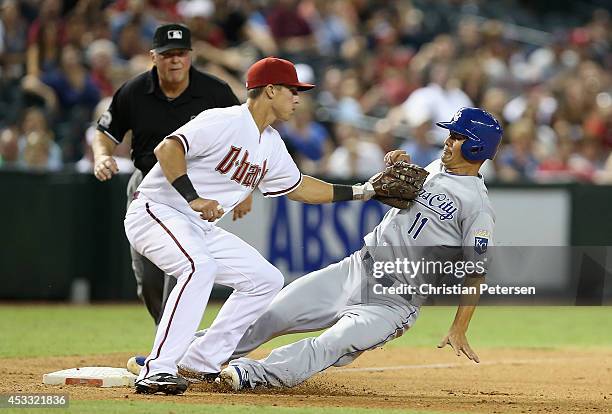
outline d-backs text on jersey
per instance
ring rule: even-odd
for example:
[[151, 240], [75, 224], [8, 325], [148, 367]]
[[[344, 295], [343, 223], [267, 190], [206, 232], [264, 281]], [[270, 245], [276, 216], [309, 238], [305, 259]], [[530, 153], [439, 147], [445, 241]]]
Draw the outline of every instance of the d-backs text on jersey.
[[236, 161], [242, 151], [241, 147], [232, 146], [228, 152], [215, 168], [215, 170], [224, 175], [229, 173], [234, 167], [234, 171], [231, 178], [234, 181], [244, 186], [249, 187], [256, 188], [268, 172], [267, 165], [267, 160], [264, 160], [263, 165], [261, 166], [248, 162], [249, 151], [245, 150], [240, 162]]

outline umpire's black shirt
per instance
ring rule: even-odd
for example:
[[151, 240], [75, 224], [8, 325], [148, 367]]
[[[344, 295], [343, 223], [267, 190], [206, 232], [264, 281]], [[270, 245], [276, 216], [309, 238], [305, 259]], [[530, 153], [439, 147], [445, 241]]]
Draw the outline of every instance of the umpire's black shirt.
[[130, 80], [121, 86], [114, 95], [110, 107], [98, 121], [97, 129], [119, 144], [128, 130], [132, 129], [132, 158], [136, 167], [146, 175], [157, 161], [153, 151], [162, 139], [206, 109], [239, 105], [238, 100], [227, 83], [213, 76], [201, 72], [191, 67], [189, 75], [190, 79], [187, 89], [179, 96], [171, 100], [166, 98], [159, 85], [157, 70], [155, 66], [151, 71], [142, 74]]

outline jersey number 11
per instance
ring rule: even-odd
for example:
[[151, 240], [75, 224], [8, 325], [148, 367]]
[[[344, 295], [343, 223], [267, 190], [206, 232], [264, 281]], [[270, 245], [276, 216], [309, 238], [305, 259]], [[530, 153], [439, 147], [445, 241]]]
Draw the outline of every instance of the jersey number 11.
[[[429, 219], [426, 216], [421, 219], [422, 213], [418, 212], [415, 217], [415, 219], [410, 228], [408, 231], [408, 235], [410, 235], [415, 239], [416, 239], [425, 225]], [[416, 229], [413, 234], [413, 231], [416, 226]], [[418, 222], [418, 227], [417, 225]]]

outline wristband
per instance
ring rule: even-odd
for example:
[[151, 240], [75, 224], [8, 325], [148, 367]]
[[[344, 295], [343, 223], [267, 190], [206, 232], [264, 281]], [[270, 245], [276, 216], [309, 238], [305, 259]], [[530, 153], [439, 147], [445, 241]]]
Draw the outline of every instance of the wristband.
[[354, 199], [353, 187], [349, 185], [333, 184], [333, 195], [332, 202], [347, 201]]
[[181, 195], [188, 203], [200, 197], [199, 196], [187, 174], [185, 174], [173, 180], [172, 185]]
[[361, 200], [365, 201], [370, 199], [375, 193], [372, 186], [370, 182], [366, 182], [366, 184], [347, 185], [333, 184], [333, 202], [344, 201], [357, 200]]

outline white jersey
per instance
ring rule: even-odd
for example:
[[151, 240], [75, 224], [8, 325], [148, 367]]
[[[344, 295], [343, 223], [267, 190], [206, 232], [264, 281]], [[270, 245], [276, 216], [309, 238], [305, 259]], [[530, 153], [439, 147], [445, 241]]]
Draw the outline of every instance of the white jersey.
[[[201, 112], [198, 116], [169, 135], [177, 138], [184, 148], [188, 175], [200, 197], [218, 201], [223, 208], [226, 214], [247, 197], [255, 188], [259, 188], [264, 196], [280, 196], [292, 191], [300, 185], [302, 176], [294, 161], [289, 154], [283, 141], [277, 131], [269, 126], [260, 134], [257, 126], [246, 104], [225, 108], [215, 108]], [[158, 162], [147, 175], [139, 186], [138, 191], [151, 200], [168, 205], [188, 215], [198, 215], [165, 177]]]
[[[446, 172], [440, 160], [436, 160], [426, 167], [429, 174], [423, 187], [415, 201], [406, 209], [390, 209], [376, 228], [364, 238], [368, 250], [375, 261], [393, 261], [397, 258], [407, 258], [416, 262], [423, 258], [444, 260], [461, 253], [464, 261], [481, 262], [486, 272], [490, 262], [486, 252], [493, 244], [493, 230], [495, 217], [482, 176], [461, 176]], [[408, 279], [405, 275], [396, 275], [396, 279], [413, 284], [418, 284], [429, 281], [420, 274]]]

